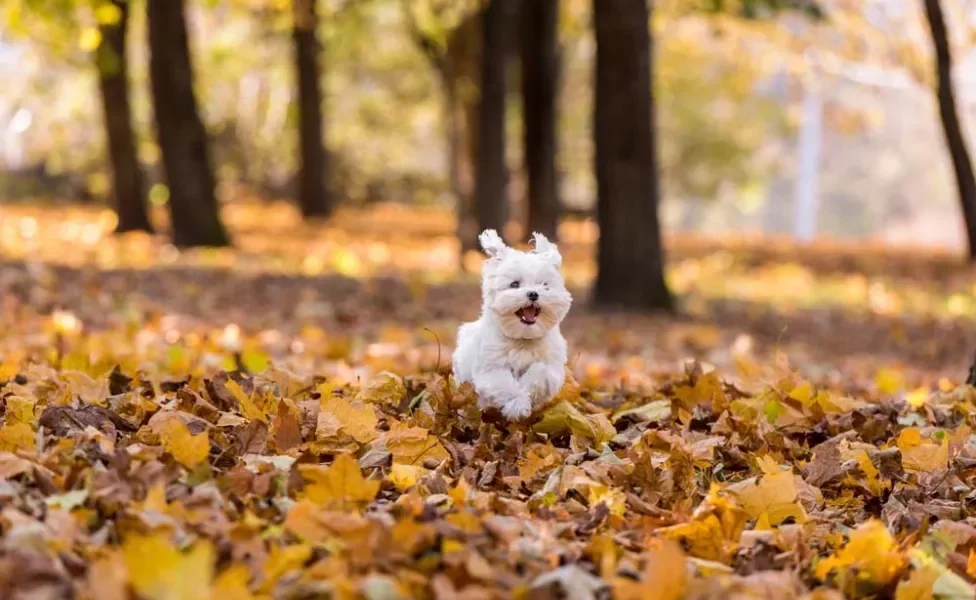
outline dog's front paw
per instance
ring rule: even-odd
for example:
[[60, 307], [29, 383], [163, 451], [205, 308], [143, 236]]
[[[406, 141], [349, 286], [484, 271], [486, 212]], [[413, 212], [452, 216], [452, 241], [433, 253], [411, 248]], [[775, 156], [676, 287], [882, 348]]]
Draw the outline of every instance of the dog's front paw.
[[562, 383], [561, 377], [565, 374], [559, 369], [551, 368], [543, 363], [534, 363], [522, 376], [518, 382], [527, 390], [533, 405], [537, 407], [549, 402], [558, 391]]
[[500, 407], [503, 415], [508, 421], [520, 421], [530, 416], [532, 412], [532, 403], [527, 395], [523, 396], [519, 395], [509, 400]]

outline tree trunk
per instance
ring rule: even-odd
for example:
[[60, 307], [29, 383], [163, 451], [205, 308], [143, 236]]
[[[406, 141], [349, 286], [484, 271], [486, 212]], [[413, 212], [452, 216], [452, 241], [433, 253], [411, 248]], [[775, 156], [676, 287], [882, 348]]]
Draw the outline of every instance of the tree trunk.
[[476, 168], [475, 195], [475, 211], [480, 229], [494, 228], [501, 233], [508, 219], [507, 178], [505, 151], [506, 59], [508, 0], [489, 0], [482, 14], [483, 46], [481, 60], [481, 92], [478, 113], [478, 156]]
[[596, 49], [595, 113], [594, 117], [595, 165], [598, 192], [597, 209], [600, 232], [598, 244], [598, 268], [594, 300], [599, 306], [634, 310], [673, 309], [673, 300], [665, 282], [663, 269], [664, 261], [658, 213], [659, 192], [651, 79], [652, 54], [647, 0], [593, 0]]
[[327, 217], [332, 212], [331, 200], [326, 183], [327, 159], [323, 138], [322, 95], [320, 85], [319, 55], [321, 49], [317, 36], [318, 15], [316, 9], [316, 0], [294, 0], [294, 24], [293, 33], [295, 52], [296, 76], [298, 84], [300, 150], [299, 199], [303, 217]]
[[934, 43], [938, 78], [937, 97], [942, 126], [953, 165], [959, 197], [966, 228], [968, 244], [968, 255], [970, 262], [976, 262], [976, 179], [957, 111], [951, 77], [952, 61], [948, 36], [941, 5], [939, 0], [925, 0], [925, 10]]
[[191, 64], [184, 6], [186, 0], [148, 0], [147, 7], [150, 51], [150, 78], [156, 130], [162, 157], [163, 168], [170, 193], [169, 201], [174, 244], [180, 247], [229, 245], [229, 239], [221, 222], [215, 192], [215, 184], [205, 130], [199, 115], [193, 88], [194, 79]]
[[526, 239], [534, 232], [542, 233], [551, 240], [556, 241], [560, 211], [556, 173], [556, 102], [559, 74], [559, 55], [557, 43], [557, 32], [559, 12], [559, 0], [523, 0], [521, 60], [524, 133], [524, 148], [527, 183], [528, 225]]
[[145, 184], [138, 160], [135, 139], [132, 124], [131, 105], [128, 87], [127, 48], [127, 30], [129, 14], [129, 2], [121, 0], [112, 0], [119, 11], [119, 20], [114, 24], [101, 26], [102, 43], [94, 55], [99, 74], [99, 83], [112, 177], [112, 193], [118, 216], [116, 232], [139, 231], [153, 232], [147, 213]]

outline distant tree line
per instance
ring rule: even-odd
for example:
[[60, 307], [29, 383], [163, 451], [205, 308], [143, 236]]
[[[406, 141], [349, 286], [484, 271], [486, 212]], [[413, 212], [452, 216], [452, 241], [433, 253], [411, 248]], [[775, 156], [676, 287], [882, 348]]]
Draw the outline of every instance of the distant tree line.
[[[509, 64], [519, 66], [527, 203], [526, 235], [537, 230], [557, 240], [561, 208], [556, 164], [557, 106], [561, 62], [558, 31], [561, 0], [480, 0], [449, 32], [432, 32], [413, 16], [411, 0], [402, 0], [414, 38], [437, 72], [443, 89], [450, 161], [448, 176], [457, 205], [458, 233], [462, 251], [474, 249], [478, 232], [488, 227], [503, 231], [509, 216], [505, 115], [509, 97]], [[664, 279], [664, 260], [658, 211], [660, 198], [653, 87], [653, 38], [650, 25], [652, 3], [645, 0], [592, 0], [592, 25], [596, 46], [593, 127], [599, 237], [594, 300], [600, 305], [630, 309], [672, 309], [673, 301]], [[193, 88], [194, 76], [186, 16], [186, 0], [146, 0], [150, 51], [150, 76], [155, 130], [168, 189], [173, 241], [178, 247], [229, 245], [230, 241], [219, 214], [211, 156]], [[119, 19], [101, 26], [102, 44], [95, 50], [112, 173], [112, 190], [119, 216], [118, 231], [151, 230], [146, 208], [146, 187], [137, 161], [127, 80], [129, 1], [107, 0], [118, 9]], [[323, 133], [327, 123], [320, 81], [323, 49], [317, 36], [319, 17], [316, 0], [291, 1], [299, 123], [298, 203], [307, 218], [326, 218], [332, 213], [335, 201], [327, 184], [329, 168]], [[976, 181], [959, 122], [949, 76], [951, 65], [948, 38], [939, 0], [923, 0], [936, 49], [940, 113], [955, 172], [970, 241], [970, 256], [976, 260]], [[814, 19], [824, 15], [814, 0], [748, 0], [732, 3], [715, 0], [705, 10], [737, 11], [742, 18], [763, 18], [779, 10], [801, 10]], [[475, 94], [463, 88], [461, 81], [476, 81]], [[452, 0], [443, 1], [440, 10], [454, 9]]]

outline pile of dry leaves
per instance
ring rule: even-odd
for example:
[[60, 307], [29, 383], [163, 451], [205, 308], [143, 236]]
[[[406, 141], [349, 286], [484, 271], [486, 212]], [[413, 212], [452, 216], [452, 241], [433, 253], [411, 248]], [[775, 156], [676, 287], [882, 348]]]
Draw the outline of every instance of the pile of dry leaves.
[[[565, 324], [572, 374], [556, 400], [521, 424], [479, 411], [470, 387], [456, 388], [446, 368], [458, 321], [472, 318], [480, 298], [476, 282], [450, 277], [456, 257], [448, 226], [406, 239], [399, 212], [390, 216], [390, 233], [365, 235], [352, 224], [290, 236], [294, 223], [260, 210], [252, 215], [261, 235], [238, 233], [239, 248], [189, 257], [150, 239], [103, 240], [101, 224], [26, 215], [0, 222], [0, 249], [11, 261], [0, 265], [0, 599], [219, 600], [336, 598], [470, 600], [485, 598], [702, 600], [878, 598], [976, 600], [976, 388], [958, 385], [976, 343], [971, 272], [948, 263], [832, 250], [756, 249], [677, 244], [671, 276], [685, 304], [682, 318], [609, 317], [588, 312], [582, 294]], [[591, 254], [583, 225], [566, 253], [584, 281]]]
[[897, 372], [883, 373], [868, 392], [853, 396], [805, 382], [782, 364], [771, 372], [732, 384], [695, 364], [650, 392], [582, 389], [571, 379], [553, 403], [520, 425], [477, 411], [472, 391], [437, 373], [403, 377], [383, 372], [354, 387], [298, 375], [253, 356], [233, 371], [201, 367], [185, 378], [114, 369], [64, 356], [60, 366], [3, 363], [0, 367], [0, 532], [0, 586], [6, 598], [202, 599], [293, 598], [633, 598], [976, 598], [976, 491], [976, 391], [969, 387], [900, 393]]

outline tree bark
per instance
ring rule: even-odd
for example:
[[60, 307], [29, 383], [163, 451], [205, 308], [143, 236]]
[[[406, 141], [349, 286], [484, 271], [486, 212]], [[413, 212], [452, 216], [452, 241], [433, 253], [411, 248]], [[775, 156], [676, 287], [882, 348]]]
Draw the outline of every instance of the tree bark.
[[455, 200], [456, 226], [456, 235], [460, 243], [461, 266], [464, 267], [463, 257], [469, 251], [475, 251], [478, 247], [478, 224], [473, 208], [473, 166], [476, 155], [472, 123], [476, 124], [477, 105], [462, 88], [462, 82], [467, 80], [473, 64], [474, 78], [478, 78], [480, 62], [477, 58], [481, 50], [481, 24], [480, 15], [464, 20], [449, 34], [444, 48], [436, 38], [421, 27], [410, 9], [410, 0], [403, 0], [403, 7], [409, 32], [419, 49], [425, 54], [438, 75], [442, 88], [445, 131], [448, 155], [448, 176], [451, 192]]
[[317, 35], [318, 16], [316, 8], [316, 0], [293, 0], [294, 29], [293, 33], [299, 108], [300, 165], [298, 193], [303, 216], [309, 218], [328, 216], [332, 211], [332, 205], [326, 181], [327, 165], [327, 156], [323, 139], [323, 118], [322, 105], [323, 101], [320, 83], [319, 57], [321, 49]]
[[180, 247], [229, 245], [229, 239], [221, 222], [215, 192], [215, 184], [205, 129], [200, 118], [193, 88], [194, 81], [185, 15], [185, 0], [147, 0], [147, 9], [149, 36], [151, 92], [155, 116], [155, 124], [165, 176], [170, 192], [169, 202], [174, 244]]
[[937, 97], [942, 126], [952, 162], [967, 235], [968, 247], [968, 255], [970, 262], [976, 262], [976, 181], [970, 156], [959, 119], [951, 80], [952, 61], [948, 36], [940, 0], [924, 0], [925, 10], [934, 44], [938, 79], [937, 88]]
[[129, 13], [129, 2], [121, 0], [112, 0], [119, 12], [120, 18], [115, 24], [101, 26], [102, 42], [94, 55], [99, 74], [99, 84], [110, 164], [112, 172], [112, 193], [118, 216], [116, 232], [139, 231], [152, 232], [152, 227], [148, 217], [145, 186], [137, 155], [128, 85], [127, 50], [127, 37]]
[[598, 244], [598, 269], [594, 298], [598, 306], [629, 310], [673, 310], [673, 301], [664, 279], [664, 260], [658, 213], [659, 191], [651, 78], [652, 54], [647, 0], [593, 0], [596, 47], [596, 68], [594, 125], [597, 190], [597, 210], [600, 232]]
[[476, 136], [478, 147], [475, 182], [475, 211], [480, 229], [496, 229], [501, 233], [508, 219], [507, 176], [505, 153], [506, 63], [508, 0], [488, 0], [482, 14], [483, 46], [481, 60], [481, 91], [478, 113], [478, 130]]
[[525, 165], [527, 176], [528, 227], [526, 231], [526, 239], [534, 232], [542, 233], [554, 242], [557, 238], [560, 208], [556, 170], [556, 101], [559, 77], [559, 54], [557, 40], [559, 9], [559, 0], [523, 0], [521, 62]]

